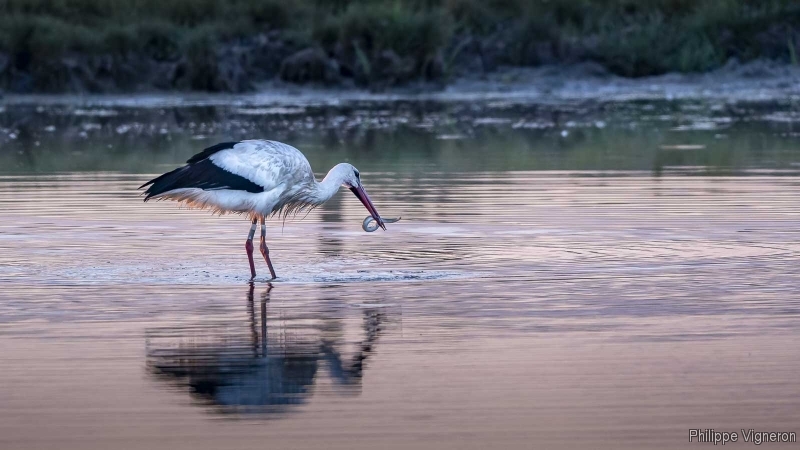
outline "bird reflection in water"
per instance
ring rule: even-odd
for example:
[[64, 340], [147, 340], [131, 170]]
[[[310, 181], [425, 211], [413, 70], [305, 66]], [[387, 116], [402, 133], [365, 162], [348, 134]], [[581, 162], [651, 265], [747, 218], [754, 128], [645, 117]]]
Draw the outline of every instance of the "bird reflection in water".
[[336, 338], [342, 326], [338, 318], [324, 318], [320, 326], [308, 319], [268, 318], [268, 308], [272, 284], [260, 295], [260, 316], [256, 317], [254, 285], [250, 283], [247, 298], [249, 318], [249, 329], [229, 323], [207, 325], [192, 327], [178, 327], [147, 330], [147, 370], [155, 377], [183, 388], [188, 387], [194, 399], [218, 407], [219, 412], [280, 414], [307, 401], [320, 377], [319, 373], [327, 373], [334, 384], [346, 388], [338, 392], [360, 394], [362, 371], [378, 339], [385, 314], [377, 308], [363, 310], [363, 339], [352, 356], [344, 358], [341, 339]]

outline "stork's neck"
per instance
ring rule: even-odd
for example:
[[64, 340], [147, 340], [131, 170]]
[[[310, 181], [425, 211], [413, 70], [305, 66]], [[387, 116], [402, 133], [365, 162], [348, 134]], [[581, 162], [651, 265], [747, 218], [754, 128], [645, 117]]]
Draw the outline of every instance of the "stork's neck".
[[324, 179], [320, 182], [316, 182], [316, 189], [314, 193], [314, 199], [316, 203], [324, 203], [337, 193], [339, 189], [348, 175], [349, 169], [346, 169], [337, 165], [328, 172]]

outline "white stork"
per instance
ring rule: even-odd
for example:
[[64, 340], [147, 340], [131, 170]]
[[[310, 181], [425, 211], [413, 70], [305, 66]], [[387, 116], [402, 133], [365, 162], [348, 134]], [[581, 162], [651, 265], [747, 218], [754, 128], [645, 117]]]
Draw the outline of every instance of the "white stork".
[[343, 186], [349, 188], [364, 205], [378, 226], [385, 230], [384, 221], [379, 215], [361, 183], [359, 171], [351, 164], [341, 163], [333, 167], [321, 182], [317, 182], [307, 158], [297, 149], [281, 142], [262, 140], [248, 140], [239, 142], [226, 142], [214, 145], [191, 157], [185, 165], [151, 180], [139, 187], [148, 187], [144, 201], [154, 198], [176, 200], [194, 208], [208, 209], [220, 214], [230, 212], [248, 215], [252, 223], [245, 246], [248, 257], [252, 280], [256, 275], [253, 257], [253, 239], [258, 221], [262, 222], [260, 250], [269, 268], [272, 279], [276, 278], [266, 243], [266, 217], [274, 215], [287, 215], [316, 207], [331, 198]]

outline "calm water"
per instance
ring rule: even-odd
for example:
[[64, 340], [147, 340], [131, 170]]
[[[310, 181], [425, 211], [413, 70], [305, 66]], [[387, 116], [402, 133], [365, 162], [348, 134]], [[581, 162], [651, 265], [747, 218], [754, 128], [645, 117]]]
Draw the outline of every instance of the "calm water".
[[[0, 449], [424, 448], [676, 448], [687, 446], [690, 428], [800, 432], [800, 306], [797, 262], [800, 255], [800, 155], [797, 114], [786, 105], [637, 104], [537, 106], [503, 105], [411, 105], [401, 104], [284, 109], [256, 106], [175, 108], [7, 106], [0, 114]], [[364, 233], [359, 226], [367, 212], [346, 190], [304, 218], [269, 224], [268, 238], [279, 281], [249, 283], [243, 244], [250, 226], [244, 218], [181, 209], [169, 202], [143, 204], [135, 187], [217, 140], [264, 136], [283, 140], [302, 148], [319, 174], [343, 159], [356, 164], [381, 215], [404, 218], [384, 232]], [[260, 276], [269, 273], [257, 258]]]

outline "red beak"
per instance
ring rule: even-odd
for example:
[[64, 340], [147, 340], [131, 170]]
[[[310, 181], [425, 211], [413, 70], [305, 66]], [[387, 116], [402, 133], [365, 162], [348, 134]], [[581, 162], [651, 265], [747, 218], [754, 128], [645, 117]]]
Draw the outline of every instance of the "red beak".
[[384, 230], [387, 230], [384, 223], [363, 187], [359, 186], [357, 187], [350, 187], [350, 189], [362, 203], [368, 211], [372, 217], [376, 220], [377, 224]]

